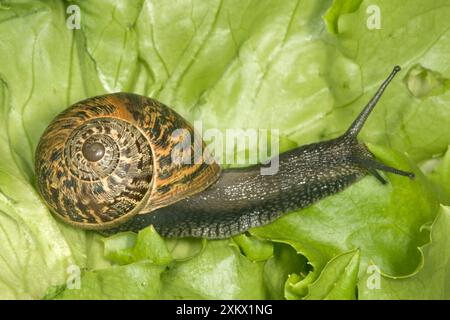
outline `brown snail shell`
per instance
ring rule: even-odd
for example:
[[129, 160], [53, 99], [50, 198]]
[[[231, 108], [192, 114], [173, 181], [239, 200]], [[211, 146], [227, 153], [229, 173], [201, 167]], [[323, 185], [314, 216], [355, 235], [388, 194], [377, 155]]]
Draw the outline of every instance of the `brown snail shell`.
[[181, 142], [185, 137], [172, 134], [177, 129], [186, 129], [194, 137], [194, 131], [191, 125], [174, 111], [158, 101], [142, 96], [126, 93], [115, 93], [84, 100], [73, 105], [56, 117], [45, 131], [38, 145], [36, 152], [35, 170], [38, 189], [46, 203], [55, 214], [66, 222], [81, 228], [100, 230], [113, 227], [142, 212], [149, 212], [171, 204], [207, 188], [217, 180], [220, 175], [220, 166], [212, 160], [203, 145], [195, 145], [195, 138], [190, 147], [192, 156], [195, 148], [202, 148], [201, 158], [188, 164], [174, 162], [170, 159], [173, 146]]

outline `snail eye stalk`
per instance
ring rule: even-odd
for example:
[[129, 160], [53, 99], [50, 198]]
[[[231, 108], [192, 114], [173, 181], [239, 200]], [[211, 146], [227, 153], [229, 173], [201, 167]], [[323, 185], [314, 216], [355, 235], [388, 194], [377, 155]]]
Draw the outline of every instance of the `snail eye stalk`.
[[400, 66], [395, 66], [391, 73], [381, 85], [375, 94], [372, 98], [367, 104], [362, 111], [354, 121], [349, 128], [345, 134], [347, 136], [355, 138], [358, 135], [365, 123], [370, 114], [383, 94], [385, 90], [391, 81], [395, 76], [401, 69]]

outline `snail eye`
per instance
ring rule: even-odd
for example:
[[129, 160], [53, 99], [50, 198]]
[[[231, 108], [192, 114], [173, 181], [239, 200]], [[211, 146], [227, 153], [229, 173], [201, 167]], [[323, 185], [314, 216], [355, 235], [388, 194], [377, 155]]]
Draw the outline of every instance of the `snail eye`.
[[102, 159], [105, 153], [105, 149], [104, 145], [98, 142], [91, 143], [87, 141], [83, 144], [82, 149], [82, 153], [86, 160], [91, 161], [89, 162], [94, 162], [98, 161]]

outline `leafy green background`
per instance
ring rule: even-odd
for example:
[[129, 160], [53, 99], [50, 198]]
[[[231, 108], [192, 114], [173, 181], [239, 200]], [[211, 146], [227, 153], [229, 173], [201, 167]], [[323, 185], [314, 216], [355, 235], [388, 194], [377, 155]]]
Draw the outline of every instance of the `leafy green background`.
[[[445, 206], [450, 204], [450, 66], [447, 61], [450, 50], [450, 1], [374, 1], [182, 0], [174, 2], [163, 1], [103, 1], [0, 1], [0, 299], [89, 298], [300, 299], [450, 299], [450, 208]], [[415, 181], [388, 174], [389, 185], [381, 185], [370, 175], [340, 193], [330, 197], [305, 210], [290, 214], [267, 226], [253, 229], [247, 234], [225, 240], [163, 239], [150, 227], [137, 234], [124, 233], [105, 239], [96, 234], [71, 228], [54, 219], [40, 199], [34, 187], [34, 151], [41, 133], [56, 114], [78, 100], [105, 92], [128, 91], [153, 97], [171, 106], [189, 120], [202, 119], [205, 128], [275, 128], [280, 130], [282, 150], [332, 137], [342, 133], [395, 64], [401, 65], [403, 70], [390, 86], [360, 136], [380, 160], [388, 164], [417, 172]], [[81, 30], [71, 30], [66, 27], [67, 6], [77, 4], [81, 10]], [[381, 15], [381, 29], [368, 30], [366, 21], [372, 17], [369, 5], [378, 5]], [[80, 289], [71, 289], [74, 267], [81, 271]]]

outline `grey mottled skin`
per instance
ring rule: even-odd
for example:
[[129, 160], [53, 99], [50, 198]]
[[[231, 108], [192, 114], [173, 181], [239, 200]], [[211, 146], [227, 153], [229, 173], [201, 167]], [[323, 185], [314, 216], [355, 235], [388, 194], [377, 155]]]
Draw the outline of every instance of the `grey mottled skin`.
[[356, 137], [389, 82], [400, 69], [396, 67], [345, 134], [335, 139], [302, 146], [279, 155], [279, 171], [273, 175], [260, 175], [260, 164], [245, 168], [224, 170], [222, 175], [216, 183], [204, 191], [171, 205], [146, 214], [140, 214], [123, 223], [120, 227], [103, 231], [106, 235], [127, 230], [137, 231], [152, 223], [160, 234], [167, 237], [189, 237], [224, 238], [244, 232], [250, 228], [267, 224], [289, 212], [306, 207], [329, 195], [335, 194], [364, 176], [369, 172], [383, 183], [387, 182], [378, 174], [377, 170], [387, 171], [413, 178], [413, 174], [383, 165], [375, 160], [364, 144], [357, 141]]
[[136, 216], [121, 226], [121, 230], [129, 230], [138, 231], [144, 225], [153, 224], [160, 234], [169, 237], [191, 237], [222, 238], [238, 234], [256, 226], [264, 225], [271, 222], [285, 213], [305, 207], [327, 196], [338, 192], [358, 179], [365, 175], [366, 171], [358, 163], [359, 154], [371, 157], [362, 144], [357, 143], [354, 139], [339, 138], [334, 140], [307, 145], [281, 154], [278, 173], [274, 175], [260, 175], [260, 165], [239, 169], [225, 170], [217, 182], [205, 191], [171, 205], [148, 214]]

